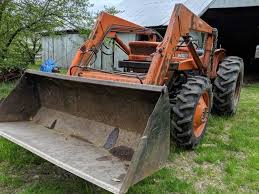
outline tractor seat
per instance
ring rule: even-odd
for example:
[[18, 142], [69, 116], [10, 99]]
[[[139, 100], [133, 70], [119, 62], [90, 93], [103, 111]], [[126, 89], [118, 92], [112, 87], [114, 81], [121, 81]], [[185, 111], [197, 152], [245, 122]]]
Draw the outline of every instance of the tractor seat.
[[132, 55], [150, 55], [155, 52], [157, 47], [160, 43], [160, 42], [141, 41], [131, 41], [133, 42], [129, 42], [129, 44], [130, 50]]

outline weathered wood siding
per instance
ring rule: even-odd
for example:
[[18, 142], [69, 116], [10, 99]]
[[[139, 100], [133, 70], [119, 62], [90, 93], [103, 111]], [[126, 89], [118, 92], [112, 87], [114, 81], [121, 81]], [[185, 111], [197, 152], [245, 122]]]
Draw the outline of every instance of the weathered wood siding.
[[[59, 66], [67, 68], [69, 67], [77, 50], [85, 41], [83, 37], [78, 34], [63, 34], [65, 35], [47, 36], [42, 37], [42, 60], [44, 61], [50, 58], [54, 59]], [[127, 59], [127, 55], [116, 46], [115, 45], [114, 56], [114, 66], [113, 63], [113, 55], [105, 55], [99, 50], [98, 55], [97, 53], [97, 58], [93, 66], [95, 68], [106, 70], [118, 69], [118, 61], [120, 60]], [[118, 36], [122, 39], [125, 44], [131, 41], [136, 40], [136, 35], [130, 34], [119, 34]], [[103, 45], [102, 48], [103, 51], [109, 54], [113, 53], [113, 49], [112, 45], [109, 45], [110, 49], [106, 49]]]
[[[128, 58], [128, 57], [121, 49], [116, 46], [115, 45], [114, 54], [114, 65], [113, 62], [113, 55], [106, 55], [101, 53], [100, 49], [97, 55], [97, 59], [95, 63], [94, 64], [94, 68], [101, 69], [109, 71], [119, 69], [118, 66], [118, 61], [123, 60]], [[130, 41], [132, 41], [136, 40], [136, 35], [130, 34], [118, 34], [118, 35], [123, 42], [127, 45]], [[112, 45], [113, 44], [109, 45], [110, 49], [106, 49], [103, 45], [102, 48], [102, 49], [105, 53], [109, 54], [111, 54], [113, 53], [113, 49]]]
[[62, 35], [48, 36], [43, 36], [42, 39], [42, 61], [44, 61], [50, 58], [54, 59], [59, 66], [67, 68], [69, 67], [77, 50], [84, 41], [84, 38], [82, 37], [78, 34], [66, 34]]

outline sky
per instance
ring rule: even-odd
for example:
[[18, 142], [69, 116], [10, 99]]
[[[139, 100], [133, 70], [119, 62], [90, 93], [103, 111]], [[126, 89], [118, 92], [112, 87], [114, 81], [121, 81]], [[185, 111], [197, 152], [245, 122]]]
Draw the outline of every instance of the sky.
[[90, 0], [90, 2], [94, 4], [93, 11], [102, 10], [104, 6], [104, 5], [111, 6], [115, 6], [119, 4], [119, 3], [123, 1], [121, 0]]

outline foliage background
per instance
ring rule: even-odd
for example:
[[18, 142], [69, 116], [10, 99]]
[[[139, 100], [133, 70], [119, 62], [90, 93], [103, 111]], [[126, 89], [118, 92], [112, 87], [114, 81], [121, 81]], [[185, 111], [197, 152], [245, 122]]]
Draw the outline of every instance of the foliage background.
[[[92, 26], [98, 14], [89, 10], [93, 5], [87, 0], [0, 0], [0, 72], [8, 71], [11, 69], [23, 69], [31, 64], [35, 64], [35, 57], [41, 49], [41, 37], [42, 33], [46, 33], [54, 35], [56, 31], [67, 29], [73, 29], [77, 30], [86, 37], [87, 37]], [[116, 7], [105, 7], [104, 10], [113, 14], [117, 13]]]

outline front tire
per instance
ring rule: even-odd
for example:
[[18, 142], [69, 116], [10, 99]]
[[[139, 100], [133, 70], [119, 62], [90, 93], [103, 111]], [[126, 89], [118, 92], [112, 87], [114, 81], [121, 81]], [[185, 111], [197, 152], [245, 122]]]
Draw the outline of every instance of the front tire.
[[212, 103], [212, 87], [209, 79], [205, 77], [199, 76], [195, 76], [187, 79], [186, 83], [182, 85], [182, 88], [179, 93], [174, 100], [174, 104], [171, 104], [171, 133], [175, 140], [177, 145], [184, 148], [191, 149], [198, 145], [205, 133], [207, 125]]

